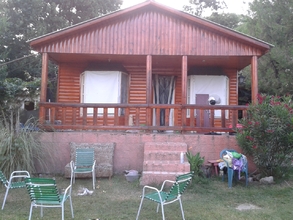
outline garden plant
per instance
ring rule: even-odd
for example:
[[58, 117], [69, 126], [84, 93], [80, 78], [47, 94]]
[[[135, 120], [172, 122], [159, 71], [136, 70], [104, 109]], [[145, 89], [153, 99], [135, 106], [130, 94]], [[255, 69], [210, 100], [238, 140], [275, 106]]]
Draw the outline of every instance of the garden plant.
[[14, 121], [12, 118], [8, 121], [3, 119], [0, 123], [0, 170], [8, 176], [9, 176], [12, 171], [19, 170], [25, 170], [31, 173], [36, 173], [35, 163], [39, 165], [41, 169], [45, 169], [46, 165], [43, 161], [43, 157], [50, 157], [50, 152], [47, 150], [51, 148], [41, 143], [38, 137], [38, 133], [43, 132], [42, 130], [38, 128], [38, 122], [33, 118], [28, 119], [25, 124], [21, 126], [18, 120]]
[[254, 162], [262, 176], [274, 176], [278, 178], [282, 178], [286, 176], [288, 172], [288, 168], [291, 166], [293, 149], [293, 105], [291, 96], [278, 97], [258, 94], [258, 104], [250, 104], [248, 109], [247, 116], [240, 120], [242, 128], [238, 129], [236, 136], [239, 145], [245, 154], [252, 157]]

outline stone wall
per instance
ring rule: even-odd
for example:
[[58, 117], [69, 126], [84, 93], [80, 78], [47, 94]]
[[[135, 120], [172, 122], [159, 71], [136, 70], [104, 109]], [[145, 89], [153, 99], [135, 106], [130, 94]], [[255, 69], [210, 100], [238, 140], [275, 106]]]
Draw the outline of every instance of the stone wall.
[[[115, 143], [80, 143], [70, 142], [70, 156], [71, 160], [75, 161], [76, 148], [94, 148], [96, 164], [95, 172], [95, 176], [98, 177], [111, 177], [113, 174], [113, 159], [114, 155]], [[71, 172], [70, 164], [68, 163], [65, 167], [65, 176], [66, 178], [70, 178]], [[76, 178], [83, 177], [87, 177], [92, 175], [90, 174], [76, 174]]]

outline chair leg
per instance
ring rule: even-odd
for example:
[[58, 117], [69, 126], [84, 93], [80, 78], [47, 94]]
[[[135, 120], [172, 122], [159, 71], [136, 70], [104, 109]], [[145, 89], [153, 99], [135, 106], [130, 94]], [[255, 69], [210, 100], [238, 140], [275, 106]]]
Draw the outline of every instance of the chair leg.
[[62, 216], [62, 220], [64, 220], [64, 202], [61, 206]]
[[95, 169], [92, 173], [93, 183], [93, 189], [95, 189], [95, 179], [96, 181], [95, 174]]
[[179, 199], [180, 207], [182, 216], [182, 220], [185, 220], [183, 208], [182, 202], [180, 197]]
[[162, 219], [165, 220], [164, 210], [164, 206], [165, 205], [161, 204], [161, 209], [162, 215]]
[[234, 174], [233, 169], [230, 169], [229, 167], [228, 172], [228, 187], [231, 188], [232, 186], [233, 178]]
[[70, 195], [69, 199], [71, 210], [72, 218], [74, 218], [74, 215], [72, 201], [71, 197]]
[[6, 189], [6, 191], [3, 202], [2, 207], [2, 211], [4, 209], [5, 203], [8, 195], [9, 189], [9, 185]]
[[144, 199], [142, 196], [141, 200], [138, 211], [136, 218], [136, 220], [140, 219], [139, 218], [140, 213], [143, 202], [143, 198]]
[[32, 203], [30, 207], [29, 220], [31, 220], [32, 213], [33, 207]]

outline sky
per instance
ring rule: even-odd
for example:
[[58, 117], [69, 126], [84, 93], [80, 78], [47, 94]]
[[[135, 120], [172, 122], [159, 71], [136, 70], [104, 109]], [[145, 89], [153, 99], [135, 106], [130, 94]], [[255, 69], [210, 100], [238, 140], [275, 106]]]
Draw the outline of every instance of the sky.
[[[247, 9], [249, 8], [248, 3], [253, 1], [251, 0], [225, 0], [225, 1], [227, 5], [228, 9], [224, 10], [223, 12], [229, 13], [228, 12], [232, 13], [241, 14], [246, 14]], [[189, 0], [154, 0], [157, 2], [164, 5], [180, 10], [183, 10], [183, 5], [187, 5], [189, 4]], [[140, 3], [145, 1], [147, 0], [123, 0], [122, 8], [126, 8]]]

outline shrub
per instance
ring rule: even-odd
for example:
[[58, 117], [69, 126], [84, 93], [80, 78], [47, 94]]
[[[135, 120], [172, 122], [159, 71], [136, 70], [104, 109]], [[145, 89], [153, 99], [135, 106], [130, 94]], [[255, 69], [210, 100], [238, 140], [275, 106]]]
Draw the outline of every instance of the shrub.
[[284, 177], [287, 173], [287, 169], [291, 165], [293, 148], [293, 110], [292, 108], [293, 104], [290, 96], [278, 97], [262, 95], [258, 95], [258, 104], [251, 104], [248, 109], [247, 117], [240, 120], [240, 122], [243, 126], [243, 128], [237, 130], [236, 137], [239, 145], [246, 155], [252, 156], [254, 162], [261, 174], [266, 175], [264, 176], [272, 175], [276, 177]]
[[190, 165], [190, 171], [192, 171], [194, 172], [194, 176], [192, 177], [203, 177], [203, 172], [202, 168], [204, 161], [204, 157], [201, 157], [199, 151], [198, 153], [194, 155], [189, 151], [187, 151], [186, 154], [186, 156]]
[[19, 170], [26, 170], [32, 173], [36, 172], [35, 164], [37, 163], [41, 169], [45, 167], [45, 165], [43, 162], [43, 158], [46, 156], [50, 156], [45, 146], [41, 144], [37, 136], [37, 132], [43, 132], [39, 129], [35, 129], [37, 128], [37, 122], [30, 118], [22, 127], [14, 123], [8, 124], [3, 121], [0, 122], [0, 168], [8, 177], [12, 171]]

